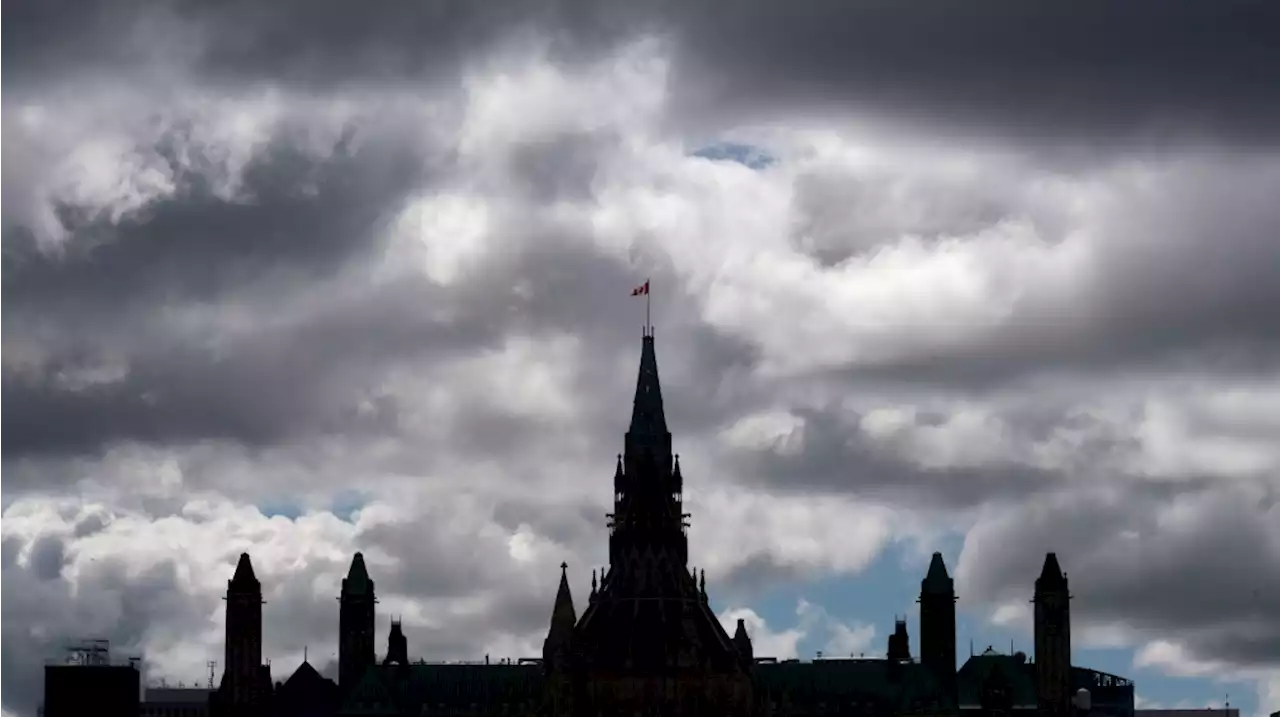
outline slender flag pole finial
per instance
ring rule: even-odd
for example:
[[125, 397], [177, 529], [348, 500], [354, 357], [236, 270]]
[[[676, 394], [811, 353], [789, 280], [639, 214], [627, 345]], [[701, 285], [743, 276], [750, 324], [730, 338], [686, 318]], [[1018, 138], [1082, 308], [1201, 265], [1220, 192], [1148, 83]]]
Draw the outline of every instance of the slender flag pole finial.
[[643, 284], [633, 289], [631, 296], [638, 296], [643, 295], [646, 300], [646, 319], [642, 334], [645, 336], [652, 336], [651, 313], [651, 304], [650, 279], [647, 278]]

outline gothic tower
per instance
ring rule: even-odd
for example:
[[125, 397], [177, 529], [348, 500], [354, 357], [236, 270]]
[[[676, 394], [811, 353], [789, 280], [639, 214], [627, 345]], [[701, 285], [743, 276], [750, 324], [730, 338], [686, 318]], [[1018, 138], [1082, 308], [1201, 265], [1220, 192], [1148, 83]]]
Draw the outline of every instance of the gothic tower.
[[892, 661], [907, 662], [911, 660], [909, 638], [906, 621], [902, 619], [895, 619], [895, 631], [888, 637], [887, 658]]
[[248, 714], [259, 701], [258, 690], [262, 664], [262, 597], [261, 586], [254, 573], [249, 554], [241, 553], [233, 577], [229, 580], [225, 599], [226, 607], [224, 670], [220, 690], [222, 703], [230, 714]]
[[948, 694], [954, 689], [956, 670], [956, 627], [954, 582], [948, 573], [941, 554], [934, 552], [926, 576], [922, 581], [919, 601], [920, 607], [920, 662], [931, 669], [948, 687]]
[[406, 667], [409, 663], [407, 649], [407, 640], [399, 620], [392, 619], [388, 639], [387, 652], [383, 664], [386, 665], [395, 664]]
[[630, 424], [624, 439], [624, 451], [616, 461], [613, 484], [614, 511], [609, 514], [609, 566], [573, 633], [573, 661], [587, 688], [581, 692], [588, 699], [578, 707], [592, 714], [660, 713], [670, 715], [741, 715], [751, 710], [751, 685], [749, 673], [732, 641], [711, 610], [705, 592], [688, 566], [687, 514], [683, 512], [683, 476], [666, 422], [652, 331], [643, 336], [640, 364]]
[[1040, 715], [1047, 717], [1066, 717], [1071, 714], [1071, 658], [1068, 579], [1061, 569], [1055, 553], [1051, 552], [1046, 555], [1040, 577], [1035, 581], [1034, 608], [1034, 640], [1037, 701]]
[[356, 552], [347, 576], [342, 582], [340, 600], [339, 686], [344, 693], [354, 688], [364, 676], [369, 667], [375, 664], [375, 600], [374, 583], [369, 577], [362, 553]]

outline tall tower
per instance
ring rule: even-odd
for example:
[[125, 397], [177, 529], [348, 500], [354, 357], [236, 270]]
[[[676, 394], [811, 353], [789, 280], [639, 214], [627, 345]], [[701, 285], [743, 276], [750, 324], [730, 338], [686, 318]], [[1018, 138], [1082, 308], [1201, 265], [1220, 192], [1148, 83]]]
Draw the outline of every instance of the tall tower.
[[1067, 576], [1061, 569], [1055, 553], [1050, 552], [1046, 556], [1040, 576], [1035, 582], [1034, 606], [1034, 636], [1036, 687], [1039, 714], [1048, 717], [1066, 717], [1071, 714], [1071, 659], [1069, 593]]
[[920, 662], [931, 669], [947, 687], [949, 694], [954, 690], [956, 670], [956, 627], [954, 582], [947, 572], [941, 553], [934, 552], [926, 576], [922, 581], [919, 601], [920, 607]]
[[612, 515], [610, 543], [610, 572], [626, 564], [625, 576], [640, 580], [640, 573], [652, 571], [658, 567], [653, 561], [643, 567], [635, 562], [648, 552], [666, 568], [683, 575], [687, 574], [688, 546], [683, 510], [682, 478], [677, 458], [672, 454], [672, 436], [667, 427], [652, 334], [644, 337], [639, 372], [630, 425], [624, 439], [624, 452], [615, 468], [614, 485], [615, 508]]
[[696, 576], [688, 568], [687, 514], [683, 513], [683, 477], [666, 422], [652, 332], [644, 334], [632, 414], [624, 440], [624, 451], [616, 460], [613, 483], [614, 509], [609, 516], [609, 565], [572, 634], [574, 668], [586, 682], [610, 682], [613, 686], [583, 691], [581, 709], [590, 714], [630, 714], [634, 712], [710, 717], [748, 713], [751, 703], [750, 669], [713, 612]]
[[354, 688], [364, 676], [369, 667], [375, 664], [375, 599], [374, 583], [369, 577], [362, 554], [358, 551], [354, 556], [348, 575], [342, 582], [340, 600], [339, 630], [339, 687], [344, 693]]
[[221, 684], [222, 700], [235, 714], [247, 713], [258, 701], [258, 691], [262, 662], [262, 598], [261, 585], [254, 573], [249, 554], [241, 553], [233, 577], [229, 580], [225, 599], [226, 605], [224, 671]]

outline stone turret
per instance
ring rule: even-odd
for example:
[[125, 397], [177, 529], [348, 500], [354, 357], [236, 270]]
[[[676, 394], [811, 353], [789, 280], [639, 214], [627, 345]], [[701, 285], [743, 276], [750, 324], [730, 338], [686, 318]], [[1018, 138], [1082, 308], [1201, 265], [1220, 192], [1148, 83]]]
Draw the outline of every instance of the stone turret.
[[362, 553], [358, 552], [354, 555], [347, 577], [342, 581], [340, 600], [339, 631], [339, 686], [345, 695], [359, 683], [366, 671], [376, 663], [375, 648], [375, 612], [376, 598], [373, 581], [369, 577]]

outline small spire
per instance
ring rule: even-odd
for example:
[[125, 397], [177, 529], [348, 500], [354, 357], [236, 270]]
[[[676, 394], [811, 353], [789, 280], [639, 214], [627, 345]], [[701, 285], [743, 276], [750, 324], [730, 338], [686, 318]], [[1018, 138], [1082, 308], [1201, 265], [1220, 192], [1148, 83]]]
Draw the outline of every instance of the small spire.
[[639, 369], [631, 422], [628, 433], [635, 438], [649, 441], [660, 440], [669, 435], [665, 418], [652, 332], [651, 330], [642, 343], [642, 354]]
[[1054, 552], [1049, 552], [1046, 555], [1040, 576], [1035, 582], [1037, 592], [1044, 590], [1058, 589], [1066, 584], [1066, 575], [1062, 570]]
[[571, 629], [576, 622], [576, 612], [574, 608], [567, 576], [567, 562], [561, 562], [562, 574], [553, 609], [552, 624], [552, 630], [556, 629], [558, 625], [564, 625]]
[[705, 598], [707, 594], [706, 591], [706, 583], [705, 570], [700, 570], [700, 591], [701, 595]]
[[342, 596], [359, 596], [372, 595], [374, 591], [374, 583], [369, 577], [363, 556], [361, 552], [355, 552], [347, 577], [342, 582]]
[[735, 632], [732, 638], [734, 645], [742, 659], [749, 662], [753, 660], [753, 650], [750, 638], [745, 626], [745, 620], [739, 617]]
[[597, 573], [596, 569], [593, 569], [591, 587], [593, 596], [597, 590]]
[[308, 647], [304, 645], [304, 663], [308, 663]]
[[949, 575], [940, 552], [934, 552], [926, 576], [922, 582], [922, 594], [946, 595], [954, 593], [954, 581]]
[[260, 584], [255, 575], [248, 552], [240, 554], [235, 571], [229, 585], [230, 586], [245, 588], [257, 588]]
[[561, 563], [562, 574], [553, 609], [548, 634], [543, 646], [543, 660], [551, 660], [569, 641], [577, 621], [576, 612], [574, 608], [567, 578], [567, 563]]

